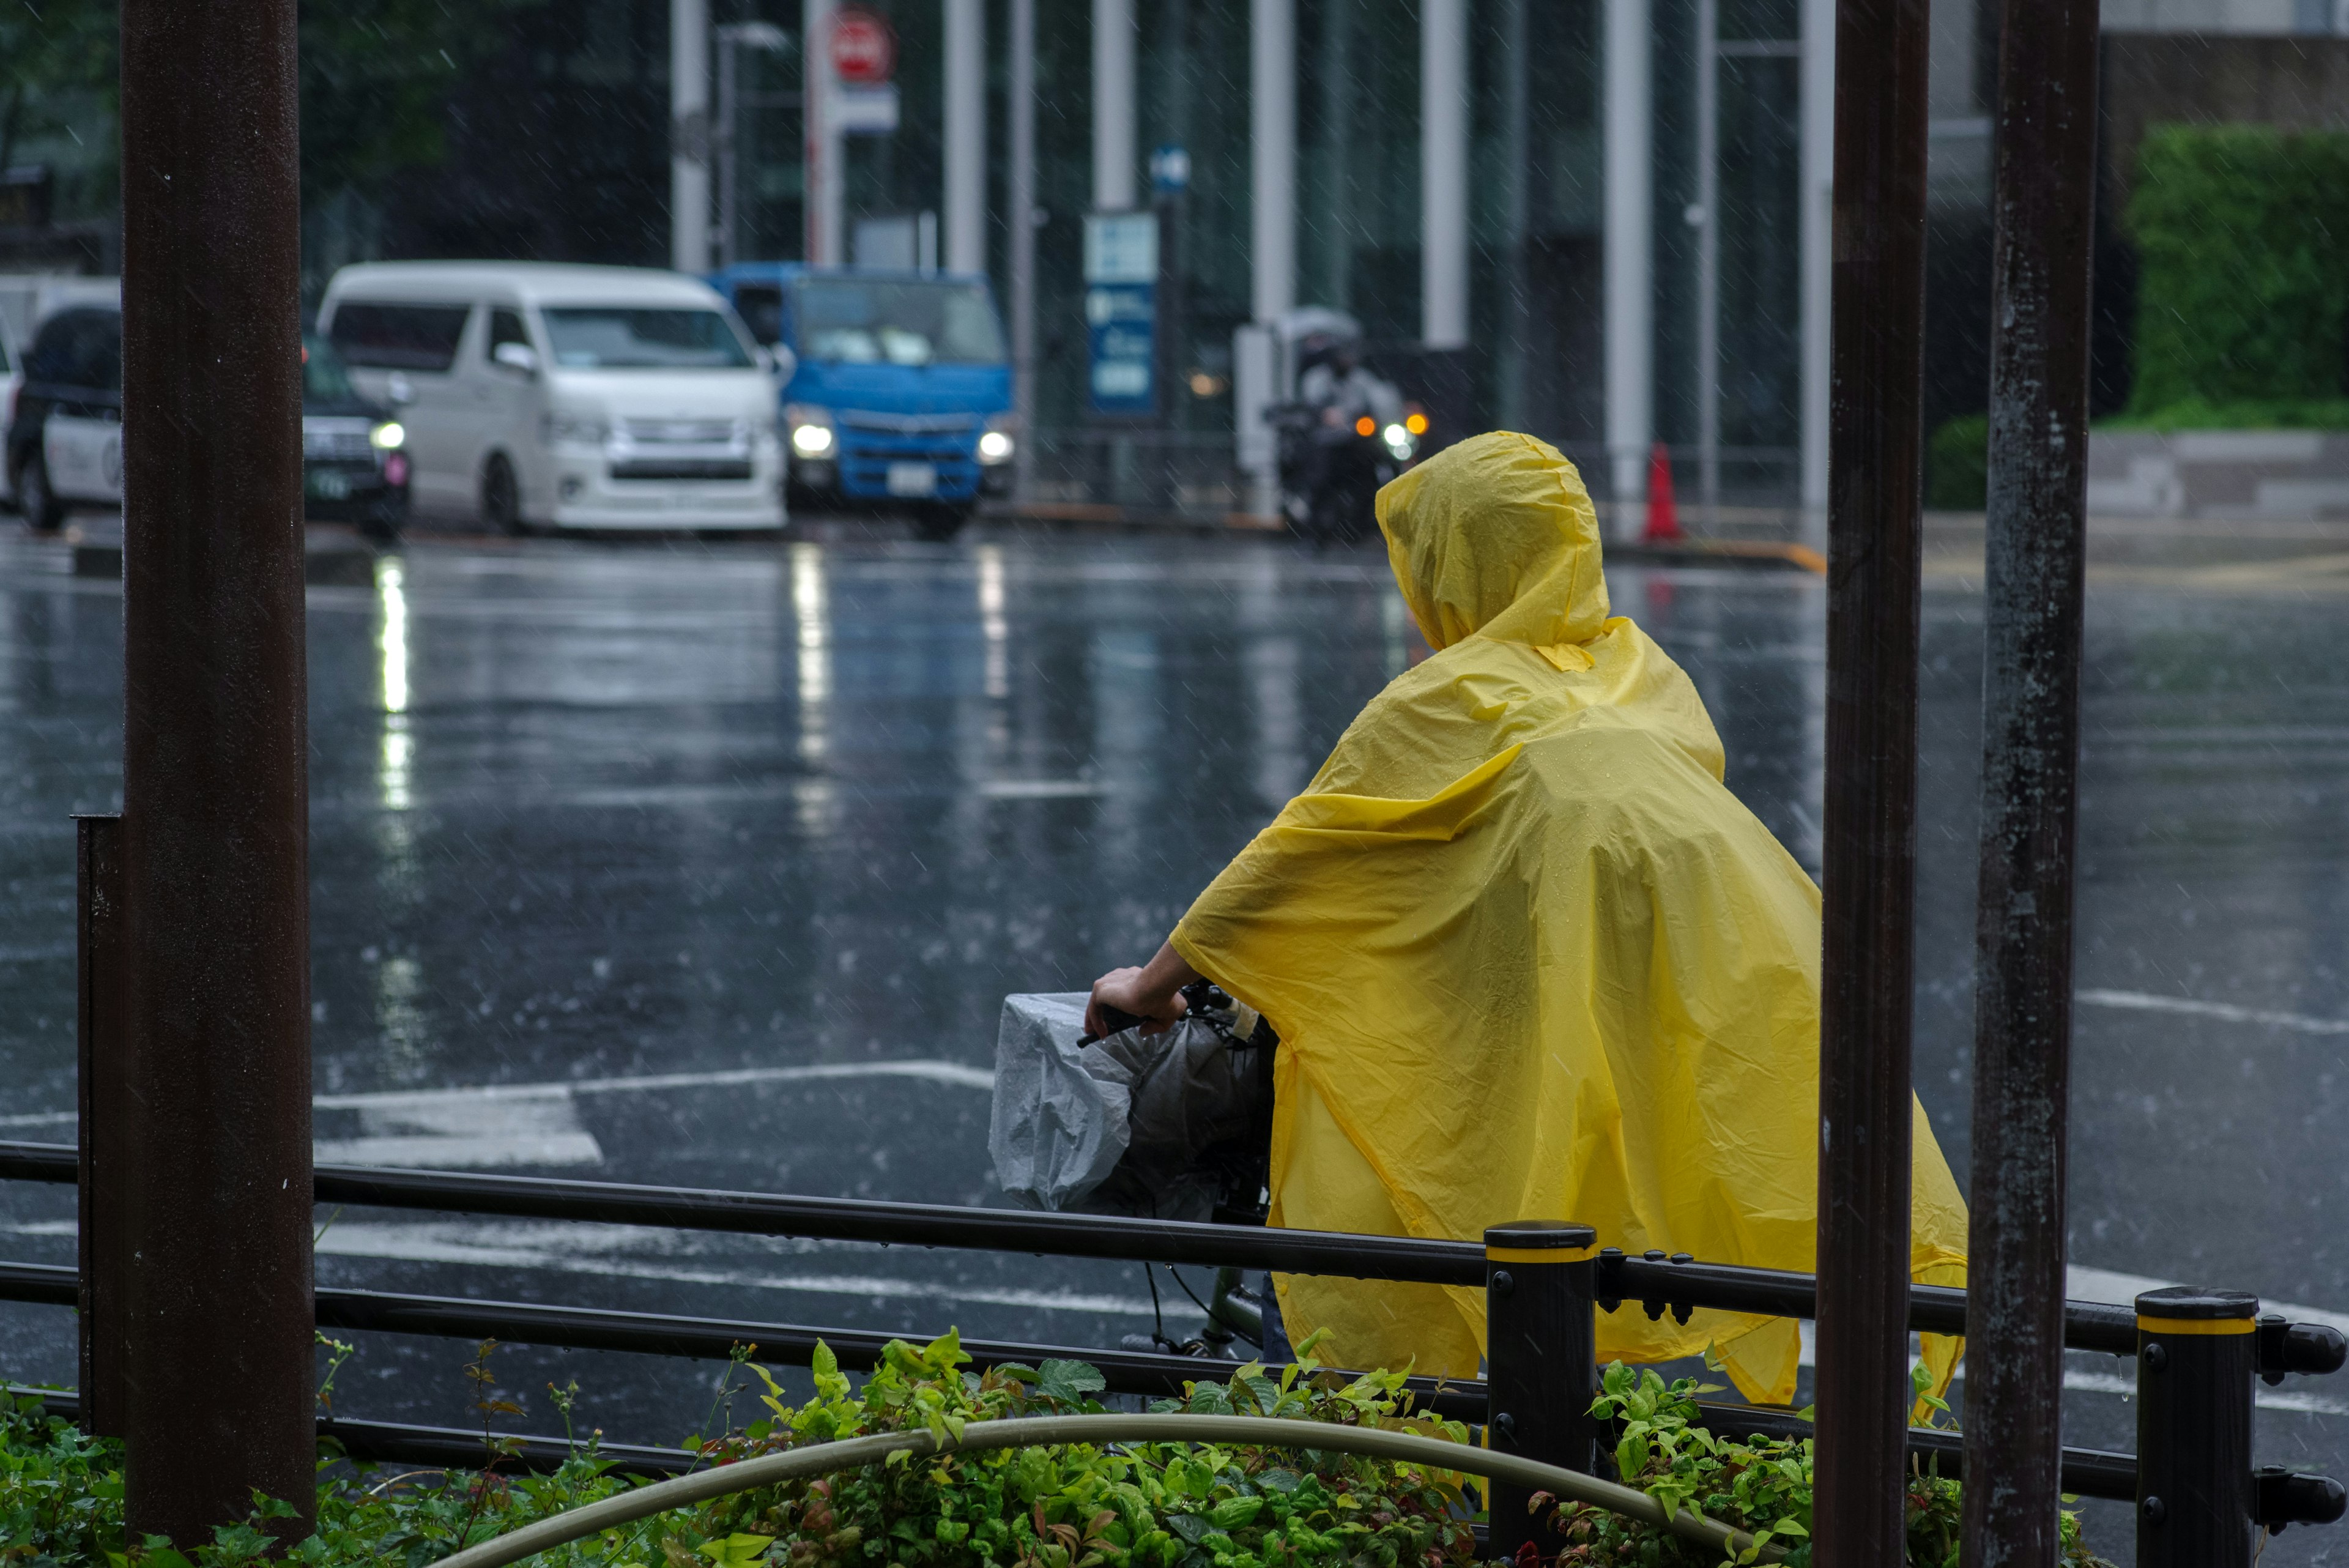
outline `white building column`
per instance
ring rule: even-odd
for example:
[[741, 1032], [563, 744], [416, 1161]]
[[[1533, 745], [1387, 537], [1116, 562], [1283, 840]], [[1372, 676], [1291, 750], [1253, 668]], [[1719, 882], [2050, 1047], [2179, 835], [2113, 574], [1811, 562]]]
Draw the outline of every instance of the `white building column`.
[[944, 64], [945, 268], [952, 273], [975, 274], [987, 270], [986, 214], [987, 127], [984, 36], [986, 0], [943, 0]]
[[706, 0], [671, 0], [671, 265], [680, 271], [698, 274], [709, 271], [711, 222], [709, 157], [709, 30]]
[[831, 37], [837, 0], [802, 0], [802, 27], [804, 161], [804, 259], [812, 265], [840, 266], [845, 256], [843, 138], [835, 127], [833, 107], [834, 86], [831, 59]]
[[1619, 534], [1636, 531], [1638, 524], [1620, 504], [1645, 497], [1645, 466], [1653, 438], [1653, 178], [1650, 0], [1605, 0], [1603, 120], [1605, 141], [1604, 271], [1606, 431]]
[[1295, 299], [1296, 244], [1295, 181], [1296, 123], [1295, 0], [1251, 0], [1250, 111], [1252, 154], [1252, 317], [1268, 324], [1291, 308]]
[[1802, 0], [1801, 123], [1801, 499], [1806, 516], [1806, 537], [1824, 544], [1829, 492], [1829, 415], [1832, 272], [1832, 202], [1836, 0]]
[[1092, 208], [1098, 212], [1125, 212], [1136, 208], [1136, 38], [1133, 0], [1092, 0]]
[[1008, 173], [1009, 304], [1014, 405], [1020, 424], [1014, 459], [1014, 492], [1023, 501], [1030, 495], [1035, 445], [1035, 380], [1038, 190], [1036, 159], [1036, 0], [1009, 0], [1009, 166]]
[[1464, 348], [1469, 341], [1469, 87], [1466, 0], [1421, 0], [1423, 342], [1430, 348]]

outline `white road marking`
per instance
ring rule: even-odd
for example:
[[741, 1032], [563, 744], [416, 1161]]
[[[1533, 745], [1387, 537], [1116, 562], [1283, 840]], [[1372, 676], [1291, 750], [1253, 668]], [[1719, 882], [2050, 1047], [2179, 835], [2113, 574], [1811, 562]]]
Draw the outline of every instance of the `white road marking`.
[[940, 1059], [906, 1060], [749, 1068], [547, 1082], [318, 1096], [313, 1105], [321, 1109], [362, 1109], [435, 1102], [452, 1097], [480, 1100], [555, 1098], [572, 1095], [631, 1093], [756, 1084], [904, 1077], [992, 1093], [995, 1081], [993, 1072]]
[[2188, 998], [2116, 990], [2085, 989], [2075, 993], [2075, 1000], [2083, 1005], [2126, 1010], [2168, 1012], [2207, 1017], [2231, 1023], [2258, 1024], [2320, 1035], [2349, 1035], [2349, 1021], [2325, 1019], [2278, 1011], [2250, 1008]]
[[[906, 1079], [991, 1094], [996, 1080], [991, 1071], [936, 1058], [731, 1069], [619, 1077], [316, 1096], [315, 1109], [359, 1113], [359, 1137], [317, 1141], [314, 1156], [319, 1162], [409, 1168], [477, 1168], [500, 1166], [594, 1165], [602, 1163], [604, 1151], [577, 1119], [576, 1098], [581, 1096], [643, 1093], [765, 1084]], [[70, 1110], [0, 1116], [0, 1127], [64, 1127], [78, 1122]]]

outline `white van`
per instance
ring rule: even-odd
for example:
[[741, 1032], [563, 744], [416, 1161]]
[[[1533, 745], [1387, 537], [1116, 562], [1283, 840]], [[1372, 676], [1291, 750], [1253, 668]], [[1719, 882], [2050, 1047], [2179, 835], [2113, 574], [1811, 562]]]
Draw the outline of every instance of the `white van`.
[[715, 290], [686, 275], [644, 269], [555, 264], [412, 262], [351, 265], [333, 275], [318, 319], [364, 392], [400, 408], [411, 474], [410, 505], [420, 513], [478, 518], [490, 529], [515, 533], [533, 525], [574, 529], [778, 529], [784, 522], [777, 385], [771, 362]]

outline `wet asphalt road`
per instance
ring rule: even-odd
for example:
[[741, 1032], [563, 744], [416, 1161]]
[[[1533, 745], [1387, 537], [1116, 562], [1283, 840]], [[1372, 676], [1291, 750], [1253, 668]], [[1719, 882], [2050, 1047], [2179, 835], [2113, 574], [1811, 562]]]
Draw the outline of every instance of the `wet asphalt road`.
[[[316, 1078], [322, 1158], [962, 1203], [993, 1202], [985, 1146], [994, 1019], [1007, 991], [1073, 989], [1151, 950], [1198, 886], [1303, 782], [1350, 716], [1419, 647], [1377, 552], [1309, 556], [1278, 542], [988, 534], [941, 547], [846, 527], [818, 542], [673, 545], [425, 541], [382, 566], [376, 587], [311, 590]], [[2349, 1044], [2349, 730], [2338, 541], [2315, 532], [2216, 540], [2142, 534], [2100, 543], [2089, 622], [2074, 1150], [2074, 1293], [2120, 1299], [2154, 1282], [2224, 1283], [2349, 1319], [2344, 1050]], [[382, 1288], [1088, 1345], [1151, 1327], [1153, 1307], [1139, 1267], [387, 1213], [321, 1215], [320, 1280]], [[68, 814], [119, 800], [119, 595], [65, 574], [54, 547], [0, 542], [0, 1137], [69, 1140], [73, 1011]], [[1692, 670], [1728, 744], [1731, 785], [1808, 866], [1817, 856], [1823, 588], [1801, 572], [1615, 568], [1614, 597]], [[1975, 556], [1962, 531], [1937, 535], [1926, 613], [1917, 1064], [1920, 1092], [1963, 1178], [1981, 622]], [[533, 1431], [560, 1428], [543, 1386], [576, 1376], [584, 1419], [629, 1441], [672, 1441], [703, 1418], [715, 1371], [682, 1362], [508, 1346], [497, 1361]], [[466, 1345], [375, 1336], [336, 1380], [345, 1413], [462, 1424]], [[2262, 1397], [2261, 1459], [2349, 1471], [2349, 1379], [2294, 1380]], [[19, 1382], [71, 1379], [71, 1315], [0, 1303], [0, 1372]], [[2133, 1447], [2127, 1365], [2075, 1356], [2067, 1439]], [[0, 1184], [0, 1256], [71, 1261], [68, 1194]], [[2286, 1533], [2265, 1563], [2349, 1562], [2349, 1530]], [[2127, 1554], [2126, 1516], [2091, 1514], [2106, 1555]]]

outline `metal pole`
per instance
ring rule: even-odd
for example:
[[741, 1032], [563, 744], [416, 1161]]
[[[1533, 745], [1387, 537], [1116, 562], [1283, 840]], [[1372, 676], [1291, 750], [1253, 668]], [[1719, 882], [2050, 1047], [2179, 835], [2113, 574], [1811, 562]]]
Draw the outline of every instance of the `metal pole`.
[[[1558, 1221], [1524, 1220], [1488, 1229], [1485, 1234], [1487, 1277], [1487, 1434], [1492, 1449], [1588, 1473], [1595, 1473], [1597, 1424], [1588, 1412], [1596, 1397], [1594, 1298], [1596, 1230], [1588, 1226]], [[1489, 1499], [1492, 1558], [1514, 1562], [1524, 1545], [1531, 1542], [1544, 1557], [1556, 1556], [1560, 1543], [1547, 1529], [1537, 1529], [1529, 1511], [1531, 1490], [1495, 1481]]]
[[2066, 1151], [2085, 520], [2085, 483], [2096, 117], [2098, 0], [2007, 0], [2002, 32], [1996, 178], [1983, 720], [1971, 1159], [1964, 1533], [1969, 1564], [2054, 1565], [2057, 1560], [2065, 1241]]
[[81, 1425], [91, 1435], [119, 1438], [123, 1433], [129, 1253], [124, 1246], [124, 1190], [129, 1152], [123, 995], [123, 931], [120, 816], [77, 816], [78, 1087], [78, 1348]]
[[1650, 0], [1604, 0], [1605, 234], [1604, 254], [1606, 435], [1610, 461], [1616, 536], [1636, 538], [1640, 525], [1631, 504], [1644, 498], [1650, 447], [1653, 438], [1652, 310], [1653, 306], [1653, 171]]
[[2180, 1287], [2147, 1293], [2135, 1298], [2138, 1319], [2138, 1490], [2137, 1568], [2249, 1568], [2253, 1562], [2251, 1531], [2256, 1494], [2251, 1465], [2252, 1379], [2257, 1368], [2256, 1296]]
[[1697, 0], [1695, 34], [1695, 143], [1697, 238], [1696, 392], [1701, 501], [1705, 509], [1708, 527], [1717, 528], [1720, 500], [1720, 364], [1719, 0]]
[[1037, 442], [1035, 421], [1036, 263], [1037, 174], [1036, 170], [1036, 0], [1009, 0], [1009, 246], [1014, 397], [1020, 429], [1014, 457], [1015, 493], [1024, 501], [1032, 492], [1033, 460]]
[[138, 1158], [124, 1172], [125, 1243], [133, 1252], [125, 1419], [128, 1529], [167, 1535], [189, 1551], [251, 1511], [255, 1490], [295, 1506], [287, 1538], [305, 1535], [314, 1506], [312, 1236], [296, 21], [295, 0], [126, 0], [121, 8], [120, 122], [124, 231], [124, 796], [122, 846], [131, 1145]]
[[1831, 501], [1823, 886], [1815, 1554], [1816, 1568], [1877, 1568], [1903, 1559], [1912, 1103], [1910, 1064], [1921, 464], [1921, 370], [1929, 16], [1928, 0], [1843, 0], [1837, 48]]

